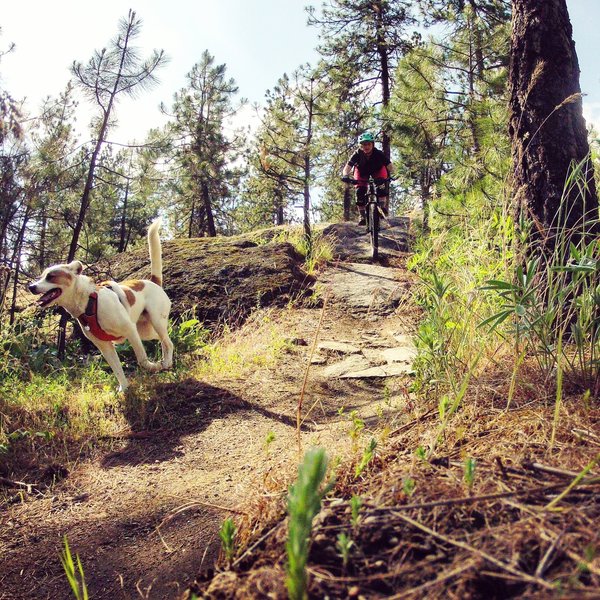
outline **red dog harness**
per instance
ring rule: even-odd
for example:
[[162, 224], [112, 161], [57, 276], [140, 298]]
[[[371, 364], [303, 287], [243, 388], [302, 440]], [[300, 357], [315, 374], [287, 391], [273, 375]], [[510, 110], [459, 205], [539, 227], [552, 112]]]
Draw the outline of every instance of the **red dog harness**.
[[102, 329], [99, 323], [97, 315], [97, 292], [91, 293], [84, 313], [79, 316], [78, 319], [82, 327], [93, 334], [97, 338], [103, 341], [115, 341], [123, 338], [120, 336], [112, 336]]

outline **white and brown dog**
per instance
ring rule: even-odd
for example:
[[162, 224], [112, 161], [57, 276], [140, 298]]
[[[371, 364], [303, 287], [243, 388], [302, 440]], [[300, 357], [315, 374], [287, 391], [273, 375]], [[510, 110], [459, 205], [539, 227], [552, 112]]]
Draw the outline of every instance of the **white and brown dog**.
[[[170, 368], [173, 361], [173, 344], [168, 335], [168, 320], [171, 303], [162, 287], [162, 255], [159, 233], [160, 219], [156, 219], [149, 227], [148, 240], [151, 265], [151, 280], [129, 280], [119, 283], [108, 281], [96, 284], [88, 277], [81, 274], [84, 265], [78, 261], [52, 266], [46, 269], [39, 280], [30, 284], [28, 289], [35, 294], [43, 294], [37, 303], [44, 308], [56, 305], [63, 307], [80, 322], [84, 333], [100, 350], [118, 379], [121, 391], [127, 390], [128, 384], [114, 345], [128, 339], [140, 364], [144, 368], [152, 372]], [[162, 350], [162, 363], [150, 362], [141, 340], [160, 339]]]

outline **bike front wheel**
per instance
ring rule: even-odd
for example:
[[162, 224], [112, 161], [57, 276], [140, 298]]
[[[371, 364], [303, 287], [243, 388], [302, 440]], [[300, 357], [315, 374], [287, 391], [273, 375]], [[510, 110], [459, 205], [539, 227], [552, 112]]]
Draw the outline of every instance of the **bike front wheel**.
[[368, 218], [369, 216], [369, 229], [371, 245], [372, 255], [373, 260], [378, 258], [379, 236], [379, 212], [378, 207], [376, 201], [369, 204]]

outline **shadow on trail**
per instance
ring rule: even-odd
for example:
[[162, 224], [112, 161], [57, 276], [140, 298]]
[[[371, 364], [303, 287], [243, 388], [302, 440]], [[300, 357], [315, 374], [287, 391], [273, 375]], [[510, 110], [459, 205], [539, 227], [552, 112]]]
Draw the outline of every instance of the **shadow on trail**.
[[[277, 413], [235, 395], [228, 391], [191, 378], [174, 383], [158, 384], [149, 398], [144, 398], [137, 394], [128, 395], [123, 411], [132, 429], [127, 446], [121, 450], [107, 454], [102, 461], [102, 466], [108, 468], [125, 465], [133, 465], [166, 461], [183, 454], [178, 448], [182, 437], [187, 435], [204, 431], [213, 421], [225, 418], [229, 415], [240, 412], [257, 413], [267, 418], [284, 424], [292, 428], [296, 427], [295, 419], [287, 415]], [[310, 430], [311, 426], [303, 425], [302, 430]]]
[[212, 566], [219, 552], [218, 528], [227, 511], [201, 503], [167, 520], [167, 505], [142, 505], [142, 499], [139, 505], [118, 517], [114, 513], [85, 520], [74, 517], [71, 523], [59, 525], [43, 518], [37, 526], [35, 535], [23, 541], [10, 552], [3, 563], [0, 599], [19, 599], [28, 598], [60, 600], [72, 598], [60, 558], [63, 548], [63, 536], [67, 537], [73, 552], [78, 554], [84, 566], [86, 583], [90, 598], [97, 600], [130, 600], [141, 597], [150, 600], [162, 600], [179, 597], [178, 590], [192, 583], [195, 575], [200, 569]]

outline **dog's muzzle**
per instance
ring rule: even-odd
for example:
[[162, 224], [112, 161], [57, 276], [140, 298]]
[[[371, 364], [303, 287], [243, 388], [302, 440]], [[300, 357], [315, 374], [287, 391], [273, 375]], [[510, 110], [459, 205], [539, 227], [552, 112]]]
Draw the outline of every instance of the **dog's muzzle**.
[[[62, 288], [52, 288], [41, 296], [37, 301], [38, 306], [43, 307], [49, 304], [53, 301], [57, 299], [62, 293]], [[29, 291], [34, 294], [38, 294], [40, 293], [38, 289], [37, 284], [29, 284], [28, 287]]]

